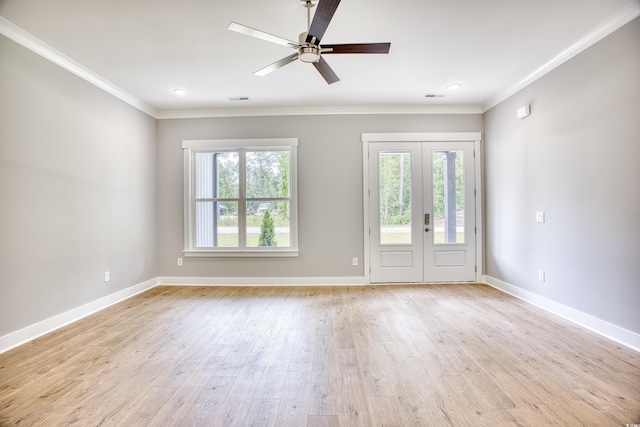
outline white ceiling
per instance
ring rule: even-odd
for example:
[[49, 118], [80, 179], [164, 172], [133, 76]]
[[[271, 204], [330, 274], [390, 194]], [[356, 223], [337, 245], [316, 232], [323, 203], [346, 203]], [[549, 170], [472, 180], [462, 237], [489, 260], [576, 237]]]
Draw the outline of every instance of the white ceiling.
[[[336, 111], [361, 108], [386, 109], [470, 107], [485, 110], [640, 14], [640, 0], [344, 0], [339, 6], [323, 39], [324, 43], [392, 42], [389, 55], [325, 55], [326, 59], [342, 81], [328, 86], [312, 65], [297, 61], [264, 77], [254, 76], [253, 72], [294, 52], [289, 48], [226, 30], [232, 20], [294, 41], [306, 28], [306, 11], [299, 0], [100, 0], [0, 0], [0, 31], [25, 45], [38, 45], [33, 50], [54, 50], [49, 56], [63, 58], [59, 63], [84, 70], [76, 74], [88, 73], [121, 97], [158, 117], [197, 116], [192, 110], [204, 110], [203, 114], [227, 114], [232, 111], [332, 109]], [[456, 81], [464, 84], [459, 91], [447, 91], [446, 84]], [[171, 92], [176, 87], [186, 88], [188, 94], [180, 98]], [[249, 96], [250, 101], [230, 101], [228, 97]], [[446, 95], [438, 98], [425, 98], [426, 94]]]

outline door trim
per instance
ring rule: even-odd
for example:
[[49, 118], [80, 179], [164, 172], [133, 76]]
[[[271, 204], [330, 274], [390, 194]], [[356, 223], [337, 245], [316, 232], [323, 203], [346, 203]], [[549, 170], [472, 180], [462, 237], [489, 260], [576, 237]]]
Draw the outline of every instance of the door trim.
[[361, 133], [363, 160], [363, 221], [364, 227], [363, 231], [364, 239], [364, 284], [370, 284], [370, 211], [369, 196], [371, 190], [369, 186], [369, 143], [374, 142], [440, 142], [473, 141], [474, 145], [475, 187], [476, 191], [475, 198], [476, 232], [476, 281], [484, 275], [483, 253], [484, 244], [483, 219], [483, 198], [482, 149], [482, 132], [422, 132], [418, 133]]

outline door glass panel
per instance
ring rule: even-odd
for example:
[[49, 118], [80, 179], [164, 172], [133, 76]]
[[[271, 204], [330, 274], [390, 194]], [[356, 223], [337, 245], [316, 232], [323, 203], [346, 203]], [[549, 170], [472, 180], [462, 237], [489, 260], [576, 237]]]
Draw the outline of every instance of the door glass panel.
[[465, 243], [464, 225], [465, 221], [464, 214], [464, 185], [463, 152], [458, 150], [450, 151], [433, 151], [433, 204], [434, 208], [433, 231], [434, 244]]
[[411, 181], [411, 152], [380, 152], [379, 157], [379, 203], [380, 245], [412, 244], [411, 226], [412, 208], [411, 198], [412, 194]]

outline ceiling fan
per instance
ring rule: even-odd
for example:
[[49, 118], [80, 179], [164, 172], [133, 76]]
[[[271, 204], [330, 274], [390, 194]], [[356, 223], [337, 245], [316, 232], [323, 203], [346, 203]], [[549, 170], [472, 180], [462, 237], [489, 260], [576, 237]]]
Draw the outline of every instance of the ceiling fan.
[[[307, 63], [312, 63], [329, 85], [340, 80], [321, 55], [328, 54], [388, 54], [390, 47], [390, 43], [333, 44], [320, 45], [321, 40], [341, 0], [301, 0], [302, 5], [307, 9], [307, 31], [300, 34], [298, 43], [234, 22], [229, 23], [228, 29], [247, 35], [293, 48], [297, 52], [257, 71], [253, 74], [264, 76], [298, 59]], [[318, 4], [312, 22], [310, 18], [310, 9]]]

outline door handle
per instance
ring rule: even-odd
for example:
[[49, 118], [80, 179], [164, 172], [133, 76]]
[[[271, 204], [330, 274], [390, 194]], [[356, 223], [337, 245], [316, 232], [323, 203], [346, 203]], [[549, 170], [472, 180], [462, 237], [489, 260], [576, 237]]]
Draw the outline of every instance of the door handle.
[[426, 229], [425, 227], [425, 232], [429, 232], [430, 230], [431, 229], [427, 227]]

